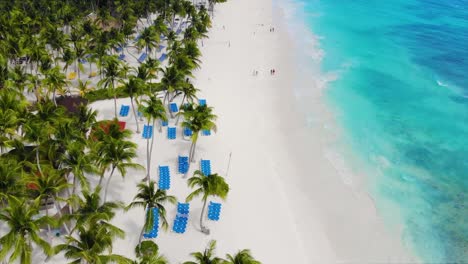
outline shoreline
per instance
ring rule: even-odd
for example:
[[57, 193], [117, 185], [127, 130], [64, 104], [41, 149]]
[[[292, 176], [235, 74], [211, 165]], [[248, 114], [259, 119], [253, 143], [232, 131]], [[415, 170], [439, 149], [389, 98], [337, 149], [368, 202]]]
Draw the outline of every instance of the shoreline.
[[[296, 51], [296, 65], [307, 65], [309, 70], [318, 74], [315, 78], [303, 74], [308, 72], [298, 68], [296, 77], [302, 81], [301, 86], [314, 89], [292, 89], [294, 94], [292, 101], [296, 106], [294, 117], [290, 124], [296, 127], [301, 133], [294, 145], [285, 137], [284, 141], [295, 155], [294, 159], [301, 168], [300, 164], [309, 164], [314, 160], [313, 165], [298, 171], [302, 177], [297, 177], [295, 184], [290, 185], [291, 193], [296, 194], [296, 199], [301, 200], [304, 205], [314, 205], [315, 213], [325, 228], [325, 232], [335, 254], [336, 262], [342, 263], [357, 262], [416, 263], [421, 261], [404, 246], [401, 238], [402, 230], [393, 230], [398, 227], [386, 225], [378, 211], [374, 199], [366, 188], [367, 176], [352, 169], [349, 163], [352, 159], [343, 155], [352, 153], [336, 145], [341, 136], [342, 130], [335, 121], [329, 104], [326, 100], [325, 89], [326, 83], [333, 81], [336, 77], [332, 75], [322, 73], [317, 70], [324, 52], [319, 50], [309, 51], [309, 45], [314, 49], [319, 49], [319, 39], [302, 24], [300, 29], [294, 28], [295, 35], [290, 31], [290, 50]], [[296, 10], [288, 10], [289, 18], [282, 17], [283, 22], [297, 24], [302, 22], [293, 15]], [[298, 212], [298, 219], [307, 219], [307, 215], [298, 208], [294, 211]], [[291, 2], [282, 0], [276, 0], [276, 6], [283, 4], [283, 8]], [[299, 31], [307, 38], [294, 41]], [[303, 221], [302, 226], [306, 226], [308, 221]], [[313, 62], [314, 65], [307, 64], [307, 61]], [[310, 234], [303, 237], [311, 237]]]

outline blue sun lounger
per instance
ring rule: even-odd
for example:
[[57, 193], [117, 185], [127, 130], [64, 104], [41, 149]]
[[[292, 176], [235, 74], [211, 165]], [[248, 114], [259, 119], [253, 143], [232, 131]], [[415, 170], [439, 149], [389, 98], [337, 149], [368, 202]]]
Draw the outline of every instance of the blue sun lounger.
[[144, 139], [150, 139], [152, 137], [153, 133], [153, 126], [149, 125], [148, 127], [148, 125], [144, 125], [143, 131], [142, 135]]
[[189, 161], [187, 156], [178, 156], [178, 172], [182, 174], [184, 174], [188, 172], [189, 168]]
[[147, 57], [147, 53], [145, 52], [144, 51], [138, 59], [138, 62], [143, 63]]
[[208, 206], [208, 219], [214, 221], [219, 221], [221, 208], [221, 204], [219, 203], [215, 203], [210, 201], [209, 205]]
[[[160, 45], [158, 47], [158, 52], [161, 52], [165, 47], [166, 46]], [[162, 38], [162, 37], [161, 36], [161, 38]]]
[[120, 111], [120, 116], [124, 117], [128, 116], [130, 108], [130, 106], [126, 105], [122, 105]]
[[193, 131], [189, 128], [185, 127], [183, 131], [184, 136], [189, 137], [191, 137], [193, 135]]
[[205, 136], [210, 136], [211, 134], [211, 130], [202, 130], [202, 135]]
[[146, 213], [153, 213], [153, 222], [151, 231], [148, 233], [144, 233], [143, 236], [144, 238], [149, 239], [155, 238], [158, 236], [159, 218], [159, 212], [158, 208], [152, 208]]
[[119, 60], [124, 61], [126, 56], [125, 54], [120, 54], [118, 58]]
[[206, 105], [206, 99], [199, 99], [199, 105], [202, 106]]
[[200, 163], [200, 168], [203, 175], [207, 176], [211, 175], [211, 161], [209, 160], [204, 160], [202, 159]]
[[117, 50], [115, 51], [119, 53], [123, 51], [123, 48], [120, 46], [118, 46], [114, 49]]
[[188, 220], [189, 212], [189, 204], [187, 203], [178, 203], [177, 212], [176, 218], [175, 218], [173, 227], [173, 231], [180, 234], [185, 233]]
[[179, 111], [178, 108], [177, 104], [175, 103], [170, 103], [169, 108], [169, 110], [173, 113], [177, 113]]
[[165, 121], [161, 120], [161, 126], [168, 126], [168, 121]]
[[79, 59], [79, 63], [83, 64], [87, 63], [87, 60], [85, 59]]
[[170, 187], [170, 174], [169, 167], [167, 166], [159, 166], [159, 181], [158, 183], [159, 189], [164, 190], [168, 190]]
[[167, 54], [163, 53], [158, 60], [161, 62], [162, 62], [167, 58]]
[[182, 31], [181, 27], [180, 29], [179, 27], [175, 33], [177, 35], [179, 35]]
[[176, 139], [176, 127], [168, 127], [168, 139], [172, 140]]

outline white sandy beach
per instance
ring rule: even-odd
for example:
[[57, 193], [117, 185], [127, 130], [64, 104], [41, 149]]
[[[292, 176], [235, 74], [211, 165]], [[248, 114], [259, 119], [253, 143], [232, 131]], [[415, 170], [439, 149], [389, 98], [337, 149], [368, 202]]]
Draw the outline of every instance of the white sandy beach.
[[[246, 248], [251, 249], [254, 257], [265, 264], [304, 263], [369, 263], [408, 262], [415, 261], [400, 244], [399, 233], [387, 229], [377, 214], [372, 201], [361, 188], [344, 183], [338, 172], [326, 155], [328, 141], [323, 139], [324, 129], [319, 125], [306, 129], [304, 119], [296, 107], [292, 87], [298, 79], [294, 53], [295, 49], [280, 10], [275, 8], [271, 0], [231, 0], [216, 6], [213, 26], [201, 49], [203, 54], [201, 68], [195, 75], [194, 85], [201, 90], [200, 98], [205, 98], [217, 116], [218, 132], [209, 136], [200, 136], [196, 158], [212, 159], [212, 171], [224, 175], [232, 190], [223, 204], [220, 222], [206, 221], [211, 233], [208, 237], [197, 230], [202, 203], [198, 200], [191, 202], [189, 222], [185, 235], [160, 231], [155, 241], [172, 264], [190, 260], [189, 253], [203, 250], [209, 240], [218, 240], [217, 254], [221, 256]], [[177, 174], [177, 155], [188, 154], [190, 142], [182, 139], [182, 131], [179, 124], [176, 140], [168, 140], [165, 127], [162, 133], [156, 133], [152, 164], [152, 179], [157, 179], [157, 165], [170, 165], [172, 186], [168, 192], [182, 202], [190, 192], [182, 175]], [[126, 213], [120, 211], [112, 223], [126, 231], [126, 239], [115, 242], [114, 253], [132, 257], [144, 219], [144, 209], [134, 209]], [[119, 174], [113, 178], [109, 191], [109, 200], [120, 200], [128, 205], [136, 193], [136, 185], [144, 176], [144, 171], [130, 171], [123, 181]], [[113, 115], [113, 100], [93, 103], [93, 108], [99, 110], [99, 119], [111, 119]], [[139, 133], [132, 137], [139, 146], [139, 156], [136, 162], [146, 164], [146, 142]], [[176, 214], [176, 207], [172, 205], [167, 207], [170, 230]], [[119, 119], [127, 122], [127, 128], [136, 131], [132, 113], [127, 117]], [[311, 103], [320, 101], [320, 91], [311, 91]], [[64, 259], [58, 255], [47, 263], [64, 263]], [[200, 164], [192, 163], [189, 177]], [[120, 99], [119, 104], [130, 104], [129, 99]], [[304, 79], [304, 85], [311, 84], [312, 90], [314, 81]], [[325, 114], [317, 108], [318, 121]], [[273, 67], [277, 73], [272, 77], [269, 72]], [[259, 72], [258, 77], [251, 74], [255, 69]], [[232, 163], [227, 171], [230, 154]], [[270, 26], [275, 27], [275, 32], [270, 32]]]

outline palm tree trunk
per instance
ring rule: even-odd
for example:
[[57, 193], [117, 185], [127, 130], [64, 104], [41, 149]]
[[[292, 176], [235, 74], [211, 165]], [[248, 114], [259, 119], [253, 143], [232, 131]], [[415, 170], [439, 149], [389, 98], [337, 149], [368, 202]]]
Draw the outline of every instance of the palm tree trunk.
[[98, 185], [99, 186], [101, 186], [104, 176], [106, 170], [105, 168], [100, 176], [100, 179]]
[[136, 112], [136, 110], [134, 106], [133, 96], [131, 96], [130, 99], [131, 99], [131, 103], [134, 116], [137, 128], [137, 131], [135, 132], [140, 133], [138, 119]]
[[200, 219], [200, 227], [203, 233], [203, 230], [205, 230], [205, 227], [203, 225], [203, 219], [206, 206], [207, 200], [208, 199], [204, 197], [203, 201], [204, 199], [204, 201], [201, 214]]
[[[191, 157], [189, 158], [191, 162], [195, 162], [195, 152], [197, 141], [197, 140], [196, 138], [193, 142], [192, 140], [192, 143], [189, 155]], [[193, 133], [195, 133], [194, 131]], [[193, 134], [192, 136], [194, 136]]]
[[111, 172], [111, 173], [108, 180], [106, 184], [104, 197], [103, 202], [104, 204], [106, 201], [107, 195], [109, 184], [112, 178], [115, 168], [115, 166], [113, 166]]
[[[149, 185], [150, 179], [150, 154], [149, 150], [150, 152], [149, 138], [145, 141], [147, 141], [147, 167], [146, 165], [147, 169], [147, 174], [145, 178], [142, 180], [146, 180], [148, 183]], [[147, 126], [149, 126], [149, 121], [148, 119]]]
[[[61, 208], [60, 207], [57, 200], [55, 198], [55, 204], [59, 217], [62, 218]], [[68, 235], [70, 235], [70, 231], [68, 227], [64, 221], [63, 225]]]
[[[153, 148], [154, 144], [154, 136], [152, 136], [151, 141], [150, 151], [149, 153], [150, 157], [150, 161], [151, 161]], [[153, 124], [152, 122], [153, 128], [154, 130], [155, 124], [155, 119], [153, 119]]]
[[39, 142], [36, 148], [36, 161], [39, 172], [42, 177], [43, 174], [40, 164], [39, 149]]
[[117, 96], [116, 94], [114, 82], [112, 80], [112, 87], [114, 98], [114, 103], [115, 117], [117, 120]]
[[[47, 219], [49, 217], [48, 202], [48, 196], [46, 196], [45, 201], [45, 205]], [[49, 222], [47, 225], [48, 231], [48, 235], [47, 235], [49, 242], [50, 244], [51, 242], [51, 237], [50, 239], [51, 232], [51, 228]]]
[[56, 99], [56, 90], [57, 89], [53, 88], [53, 96], [52, 94], [54, 105], [57, 106]]
[[[179, 111], [181, 111], [182, 108], [186, 97], [186, 95], [184, 95], [183, 100], [181, 102], [179, 109]], [[180, 118], [180, 113], [179, 114], [177, 117], [175, 125], [177, 126]]]

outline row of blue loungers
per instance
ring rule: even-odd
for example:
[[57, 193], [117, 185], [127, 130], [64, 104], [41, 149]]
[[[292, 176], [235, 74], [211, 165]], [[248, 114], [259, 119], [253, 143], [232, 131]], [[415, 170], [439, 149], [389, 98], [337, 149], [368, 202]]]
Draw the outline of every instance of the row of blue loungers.
[[144, 238], [149, 239], [155, 238], [158, 236], [159, 218], [159, 212], [158, 208], [151, 208], [149, 212], [147, 210], [147, 213], [153, 213], [153, 223], [151, 231], [148, 233], [144, 233], [143, 236]]
[[168, 166], [159, 166], [159, 179], [158, 186], [159, 184], [159, 189], [164, 190], [169, 190], [171, 181], [170, 180], [170, 171]]
[[189, 213], [189, 203], [178, 203], [177, 210], [177, 214], [175, 220], [174, 218], [173, 231], [180, 234], [185, 233], [187, 225]]

